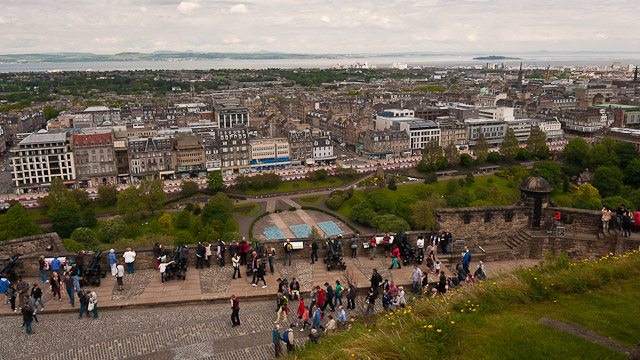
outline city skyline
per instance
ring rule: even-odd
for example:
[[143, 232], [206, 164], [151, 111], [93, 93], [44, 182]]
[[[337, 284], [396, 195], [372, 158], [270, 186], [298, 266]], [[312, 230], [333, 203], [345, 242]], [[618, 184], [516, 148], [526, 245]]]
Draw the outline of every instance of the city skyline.
[[8, 0], [0, 17], [0, 53], [11, 54], [59, 52], [86, 52], [105, 54], [124, 52], [184, 51], [205, 52], [252, 52], [265, 51], [314, 54], [417, 52], [497, 52], [512, 53], [534, 51], [628, 51], [638, 45], [640, 36], [629, 30], [634, 28], [633, 3], [625, 0], [603, 3], [594, 1], [536, 2], [489, 0], [435, 0], [423, 1], [401, 0], [378, 3], [372, 1], [324, 2], [277, 0], [210, 1], [126, 0], [111, 2], [88, 3], [69, 0], [52, 3], [42, 0], [26, 3]]

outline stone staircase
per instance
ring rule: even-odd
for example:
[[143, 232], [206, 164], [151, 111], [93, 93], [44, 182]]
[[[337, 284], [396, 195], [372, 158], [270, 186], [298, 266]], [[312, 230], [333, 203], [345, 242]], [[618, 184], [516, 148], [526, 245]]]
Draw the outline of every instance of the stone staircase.
[[521, 256], [526, 255], [522, 247], [523, 244], [527, 244], [531, 241], [532, 237], [528, 232], [524, 231], [518, 231], [515, 235], [511, 237], [506, 239], [505, 245], [510, 248], [513, 255], [519, 255]]

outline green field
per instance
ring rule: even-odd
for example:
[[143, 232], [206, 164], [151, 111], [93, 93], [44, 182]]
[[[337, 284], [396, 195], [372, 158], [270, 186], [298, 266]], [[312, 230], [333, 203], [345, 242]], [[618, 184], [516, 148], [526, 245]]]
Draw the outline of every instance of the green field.
[[251, 195], [258, 195], [274, 193], [287, 192], [320, 188], [331, 187], [337, 187], [342, 185], [343, 181], [336, 177], [330, 177], [326, 179], [314, 182], [307, 180], [300, 180], [281, 182], [277, 188], [273, 189], [273, 188], [257, 190], [247, 189], [244, 193]]
[[298, 198], [298, 199], [301, 203], [306, 204], [313, 205], [322, 203], [323, 197], [322, 195], [313, 195], [311, 196], [306, 196]]
[[259, 205], [256, 203], [246, 203], [248, 204], [244, 204], [234, 205], [232, 213], [241, 216], [247, 217], [251, 216], [256, 213], [259, 209]]

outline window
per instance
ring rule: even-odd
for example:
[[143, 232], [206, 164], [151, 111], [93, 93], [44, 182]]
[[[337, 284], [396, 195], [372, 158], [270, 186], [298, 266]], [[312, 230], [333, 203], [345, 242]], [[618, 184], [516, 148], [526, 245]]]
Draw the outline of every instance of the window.
[[464, 224], [470, 224], [471, 218], [471, 214], [467, 211], [466, 210], [463, 214], [463, 218]]

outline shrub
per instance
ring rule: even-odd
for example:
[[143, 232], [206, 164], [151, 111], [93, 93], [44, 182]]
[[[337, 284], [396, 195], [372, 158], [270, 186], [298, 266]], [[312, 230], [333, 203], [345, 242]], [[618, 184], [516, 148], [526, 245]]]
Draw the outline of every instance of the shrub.
[[91, 248], [95, 247], [98, 243], [96, 234], [90, 229], [86, 227], [80, 227], [73, 231], [71, 235], [71, 239], [76, 242], [82, 245], [86, 248]]
[[434, 173], [430, 173], [426, 175], [424, 183], [427, 184], [433, 184], [437, 182], [437, 175]]
[[466, 185], [470, 186], [471, 185], [475, 182], [474, 177], [472, 173], [468, 173], [465, 179], [466, 181]]
[[497, 164], [498, 163], [502, 160], [502, 158], [499, 152], [490, 152], [487, 156], [487, 161], [491, 163]]
[[388, 188], [393, 191], [397, 190], [397, 187], [395, 178], [391, 178], [388, 183]]
[[101, 234], [103, 242], [113, 242], [117, 240], [122, 236], [125, 229], [126, 225], [124, 221], [121, 216], [118, 215], [111, 218], [106, 219], [101, 226]]
[[192, 203], [188, 203], [185, 208], [184, 210], [188, 211], [189, 212], [193, 212], [194, 208], [194, 204]]
[[468, 154], [461, 154], [460, 157], [460, 165], [464, 167], [470, 167], [473, 162], [473, 158]]
[[194, 203], [193, 206], [193, 215], [196, 216], [200, 215], [201, 213], [201, 209], [198, 203]]
[[295, 211], [298, 209], [294, 206], [291, 206], [289, 209], [289, 211]]
[[74, 252], [86, 249], [83, 245], [71, 239], [62, 239], [63, 244], [65, 248], [68, 252]]

